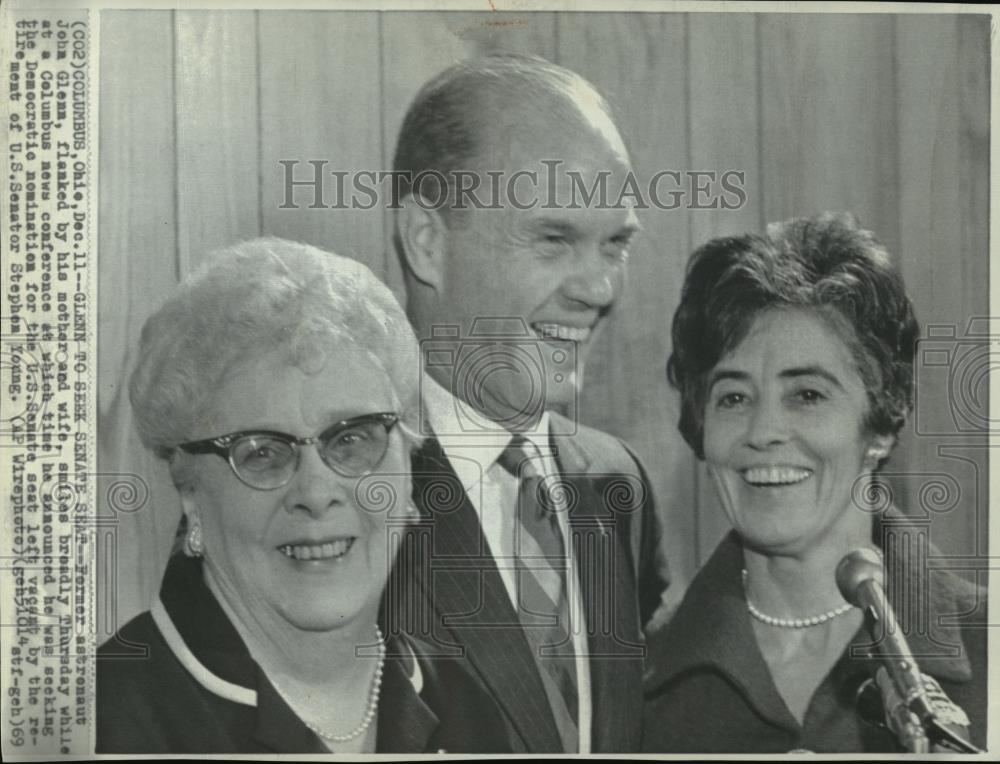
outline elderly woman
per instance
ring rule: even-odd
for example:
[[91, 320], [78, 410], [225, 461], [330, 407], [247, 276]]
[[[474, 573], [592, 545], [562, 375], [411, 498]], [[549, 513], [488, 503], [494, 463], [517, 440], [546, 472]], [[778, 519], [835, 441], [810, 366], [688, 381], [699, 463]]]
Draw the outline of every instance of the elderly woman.
[[415, 337], [393, 295], [362, 264], [300, 244], [265, 238], [218, 252], [146, 322], [129, 393], [142, 442], [167, 462], [182, 505], [186, 527], [184, 553], [170, 559], [157, 600], [117, 634], [117, 642], [144, 646], [148, 656], [115, 659], [107, 645], [99, 652], [97, 687], [97, 751], [183, 753], [508, 751], [497, 709], [456, 661], [426, 660], [427, 648], [402, 637], [385, 638], [378, 627], [380, 601], [402, 529], [411, 518], [409, 455], [414, 442], [404, 424], [415, 416], [419, 365]]
[[[855, 649], [872, 643], [860, 610], [843, 600], [834, 575], [840, 560], [854, 549], [882, 545], [882, 527], [862, 500], [872, 489], [872, 475], [886, 462], [911, 406], [914, 344], [919, 331], [901, 279], [885, 250], [848, 216], [824, 216], [771, 225], [765, 234], [714, 239], [692, 254], [672, 330], [674, 346], [667, 373], [682, 397], [681, 433], [698, 457], [705, 461], [732, 530], [695, 578], [666, 629], [651, 639], [643, 748], [658, 752], [897, 751], [894, 733], [861, 719], [855, 709], [856, 690], [880, 665]], [[908, 556], [887, 560], [890, 603], [895, 593], [928, 591], [929, 611], [906, 613], [921, 628], [907, 635], [920, 666], [971, 719], [968, 731], [981, 744], [986, 735], [985, 629], [963, 629], [943, 617], [969, 613], [984, 605], [984, 594], [963, 579], [940, 570], [931, 578]], [[960, 709], [941, 700], [954, 722], [962, 716]], [[912, 600], [892, 603], [898, 612], [915, 606]]]

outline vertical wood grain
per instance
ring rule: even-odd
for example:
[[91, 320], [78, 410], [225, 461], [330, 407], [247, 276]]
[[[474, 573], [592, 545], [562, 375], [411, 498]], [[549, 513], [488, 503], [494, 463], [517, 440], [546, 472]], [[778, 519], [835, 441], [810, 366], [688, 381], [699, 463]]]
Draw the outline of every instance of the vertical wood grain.
[[[688, 211], [691, 251], [715, 237], [759, 231], [763, 223], [762, 192], [760, 172], [759, 87], [757, 76], [758, 51], [756, 21], [752, 14], [693, 14], [688, 15], [687, 36], [688, 63], [687, 68], [691, 106], [688, 127], [692, 170], [723, 172], [735, 170], [743, 173], [746, 204], [733, 209], [697, 209]], [[694, 521], [699, 565], [706, 560], [730, 526], [703, 464], [698, 462]]]
[[[383, 119], [383, 165], [388, 171], [391, 167], [400, 128], [407, 109], [420, 88], [435, 75], [461, 59], [496, 52], [535, 54], [553, 60], [555, 53], [555, 13], [398, 12], [394, 11], [380, 14], [382, 83], [381, 104]], [[394, 217], [390, 210], [385, 219], [386, 264], [385, 279], [401, 303], [405, 304], [401, 267], [393, 245]]]
[[[900, 232], [899, 205], [898, 131], [896, 105], [897, 86], [893, 57], [895, 29], [891, 16], [846, 14], [809, 16], [769, 14], [759, 16], [763, 207], [766, 223], [828, 211], [848, 211], [855, 214], [864, 228], [871, 229], [898, 259]], [[902, 506], [909, 502], [905, 480], [893, 487]], [[901, 451], [895, 455], [894, 464], [906, 462]]]
[[[107, 12], [102, 13], [100, 119], [100, 222], [98, 340], [98, 472], [98, 517], [115, 531], [117, 543], [117, 570], [99, 580], [99, 609], [121, 624], [149, 606], [166, 562], [179, 515], [179, 501], [164, 466], [143, 448], [134, 431], [126, 386], [142, 324], [177, 281], [176, 247], [173, 14], [169, 12]], [[133, 482], [139, 494], [146, 491], [147, 503], [133, 512], [121, 512], [112, 489], [119, 481]], [[113, 602], [104, 598], [105, 587], [113, 586]]]
[[[678, 596], [727, 525], [703, 473], [677, 432], [678, 401], [664, 379], [671, 321], [689, 252], [713, 236], [761, 229], [765, 222], [832, 209], [854, 210], [899, 259], [923, 324], [951, 322], [961, 336], [969, 317], [988, 313], [989, 19], [969, 16], [540, 13], [259, 12], [106, 11], [102, 14], [101, 179], [98, 432], [100, 472], [136, 474], [149, 488], [148, 504], [134, 513], [117, 513], [106, 495], [116, 477], [99, 480], [100, 517], [116, 519], [119, 558], [115, 620], [120, 624], [145, 607], [158, 586], [180, 510], [164, 466], [146, 454], [133, 432], [125, 385], [142, 323], [207, 248], [263, 232], [305, 241], [363, 260], [403, 298], [400, 270], [391, 242], [392, 218], [381, 203], [370, 210], [278, 210], [285, 191], [278, 159], [326, 159], [328, 170], [390, 169], [400, 121], [419, 87], [454, 60], [493, 50], [537, 53], [583, 74], [610, 100], [641, 183], [659, 170], [746, 170], [747, 204], [737, 210], [642, 210], [643, 236], [633, 252], [626, 292], [589, 358], [582, 409], [584, 422], [625, 438], [640, 452], [654, 482]], [[934, 517], [933, 541], [952, 554], [985, 553], [987, 460], [974, 437], [916, 437], [910, 426], [889, 468], [899, 473], [943, 472], [958, 480], [964, 497], [979, 503]], [[926, 380], [917, 378], [941, 411], [949, 392], [945, 379]], [[895, 481], [902, 505], [919, 503], [918, 486], [905, 475]], [[965, 448], [959, 459], [940, 450], [950, 444]]]
[[864, 226], [876, 232], [893, 252], [899, 241], [895, 95], [892, 52], [893, 24], [891, 16], [846, 14], [814, 15], [760, 15], [759, 26], [764, 218], [769, 222], [831, 210], [855, 211]]
[[[932, 346], [958, 360], [976, 346], [968, 343], [969, 319], [989, 313], [988, 201], [989, 197], [989, 17], [906, 16], [896, 19], [896, 66], [899, 83], [900, 251], [902, 269], [926, 338], [930, 326], [938, 335], [945, 326], [956, 339], [935, 341]], [[968, 384], [985, 365], [938, 367], [926, 365], [924, 352], [917, 352], [917, 412], [901, 436], [899, 466], [906, 470], [905, 487], [910, 513], [932, 517], [932, 541], [949, 554], [986, 554], [988, 453], [985, 449], [985, 433], [962, 433], [947, 413], [956, 404], [986, 416], [985, 403], [975, 404]], [[951, 512], [935, 513], [920, 491], [934, 472], [947, 473], [959, 482], [962, 497]], [[937, 413], [932, 417], [922, 416], [931, 409]]]
[[[631, 255], [627, 287], [604, 334], [590, 351], [581, 408], [584, 422], [622, 437], [636, 449], [650, 474], [661, 518], [665, 526], [665, 545], [674, 579], [668, 597], [675, 597], [684, 589], [696, 566], [695, 459], [677, 434], [678, 400], [666, 384], [665, 364], [668, 353], [670, 320], [677, 303], [690, 244], [686, 211], [652, 209], [639, 211], [643, 232]], [[588, 78], [610, 102], [630, 152], [640, 187], [647, 188], [650, 178], [660, 170], [686, 170], [691, 164], [687, 133], [689, 111], [684, 16], [680, 14], [571, 14], [558, 16], [558, 62]]]
[[178, 248], [181, 276], [185, 276], [209, 250], [260, 234], [258, 115], [257, 41], [255, 12], [178, 11], [175, 18], [176, 80], [178, 217]]
[[[260, 77], [262, 218], [264, 233], [301, 241], [360, 260], [382, 276], [384, 263], [383, 212], [379, 204], [370, 209], [309, 209], [314, 199], [311, 189], [297, 189], [298, 209], [279, 209], [284, 200], [284, 171], [278, 160], [299, 160], [294, 177], [312, 178], [311, 160], [324, 160], [324, 205], [336, 205], [338, 197], [332, 171], [381, 170], [381, 125], [377, 14], [366, 12], [260, 12], [260, 17]], [[358, 198], [366, 204], [369, 198], [362, 194]]]

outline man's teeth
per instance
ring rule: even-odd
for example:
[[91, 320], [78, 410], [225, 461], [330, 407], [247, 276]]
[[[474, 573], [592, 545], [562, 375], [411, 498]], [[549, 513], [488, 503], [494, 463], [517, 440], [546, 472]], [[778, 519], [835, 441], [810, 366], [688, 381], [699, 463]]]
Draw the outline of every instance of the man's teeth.
[[745, 481], [754, 484], [793, 484], [803, 481], [811, 475], [811, 471], [806, 469], [789, 467], [775, 467], [757, 467], [749, 468], [743, 471]]
[[355, 541], [354, 536], [320, 544], [308, 545], [304, 544], [284, 545], [278, 548], [285, 556], [301, 561], [331, 559], [342, 557], [349, 551]]
[[532, 327], [541, 338], [554, 338], [567, 341], [582, 342], [588, 338], [591, 331], [591, 328], [583, 328], [573, 327], [557, 324], [534, 324]]

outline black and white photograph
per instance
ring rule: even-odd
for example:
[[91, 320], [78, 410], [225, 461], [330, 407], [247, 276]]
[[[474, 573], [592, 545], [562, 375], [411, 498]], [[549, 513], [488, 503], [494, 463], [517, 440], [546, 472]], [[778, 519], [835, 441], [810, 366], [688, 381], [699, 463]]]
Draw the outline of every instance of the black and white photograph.
[[998, 750], [995, 715], [990, 714], [990, 516], [991, 374], [998, 366], [991, 297], [991, 124], [995, 7], [912, 3], [527, 3], [520, 0], [415, 4], [41, 3], [4, 10], [4, 305], [0, 315], [0, 460], [7, 508], [0, 573], [4, 758], [225, 754], [657, 755], [974, 754]]

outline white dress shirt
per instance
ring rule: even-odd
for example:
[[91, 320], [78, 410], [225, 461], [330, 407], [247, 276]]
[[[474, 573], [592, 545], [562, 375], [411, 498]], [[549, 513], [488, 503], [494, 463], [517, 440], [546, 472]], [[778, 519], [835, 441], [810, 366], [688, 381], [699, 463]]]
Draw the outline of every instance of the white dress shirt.
[[[512, 434], [451, 394], [425, 373], [422, 380], [422, 404], [435, 435], [477, 514], [485, 540], [495, 561], [513, 607], [517, 611], [517, 574], [515, 552], [515, 539], [518, 533], [516, 511], [518, 496], [518, 480], [496, 461], [513, 438]], [[567, 594], [576, 668], [578, 703], [578, 753], [590, 753], [592, 707], [586, 625], [576, 560], [572, 558], [572, 546], [567, 512], [556, 512], [564, 546], [571, 558], [570, 574], [567, 578]], [[532, 463], [541, 465], [543, 475], [559, 476], [549, 437], [549, 414], [545, 412], [534, 429], [520, 433], [533, 447]]]

